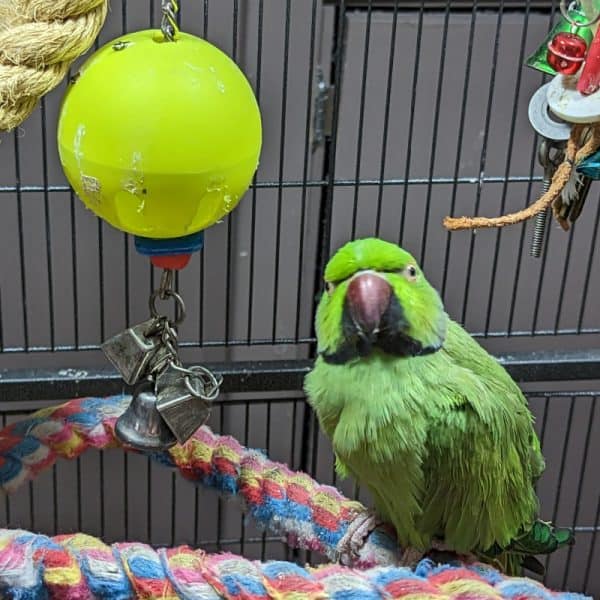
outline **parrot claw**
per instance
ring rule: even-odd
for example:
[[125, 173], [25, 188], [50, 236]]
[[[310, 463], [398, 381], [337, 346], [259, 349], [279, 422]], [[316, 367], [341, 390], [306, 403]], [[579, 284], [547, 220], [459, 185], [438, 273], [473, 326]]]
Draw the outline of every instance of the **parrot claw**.
[[414, 569], [423, 557], [425, 553], [412, 547], [408, 546], [403, 551], [399, 561], [399, 566], [405, 567], [409, 567], [410, 569]]
[[431, 539], [430, 548], [427, 553], [412, 547], [406, 547], [403, 552], [400, 558], [400, 565], [414, 569], [422, 558], [428, 557], [439, 564], [446, 563], [458, 560], [465, 563], [476, 562], [476, 557], [472, 554], [462, 554], [458, 553], [448, 546], [442, 540], [436, 539]]
[[464, 563], [470, 563], [477, 562], [477, 557], [471, 553], [465, 554], [457, 552], [445, 544], [442, 540], [434, 538], [431, 542], [430, 549], [427, 555], [436, 562], [441, 563], [446, 563], [458, 560]]
[[371, 510], [367, 510], [358, 513], [349, 524], [347, 530], [338, 543], [337, 548], [338, 560], [343, 564], [352, 564], [358, 557], [367, 537], [376, 527], [382, 523]]

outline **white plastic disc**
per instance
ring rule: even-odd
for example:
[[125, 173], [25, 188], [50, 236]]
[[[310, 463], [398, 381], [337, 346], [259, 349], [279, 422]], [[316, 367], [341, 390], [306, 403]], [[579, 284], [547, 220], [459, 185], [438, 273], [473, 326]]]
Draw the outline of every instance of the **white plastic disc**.
[[572, 123], [590, 123], [600, 121], [600, 91], [594, 93], [588, 96], [582, 95], [577, 89], [578, 74], [569, 76], [559, 74], [548, 84], [547, 99], [550, 110], [556, 115], [561, 118]]
[[564, 120], [559, 121], [550, 114], [548, 109], [547, 92], [550, 82], [537, 89], [531, 99], [528, 108], [528, 114], [530, 122], [535, 131], [541, 136], [556, 141], [565, 141], [569, 139], [572, 125]]

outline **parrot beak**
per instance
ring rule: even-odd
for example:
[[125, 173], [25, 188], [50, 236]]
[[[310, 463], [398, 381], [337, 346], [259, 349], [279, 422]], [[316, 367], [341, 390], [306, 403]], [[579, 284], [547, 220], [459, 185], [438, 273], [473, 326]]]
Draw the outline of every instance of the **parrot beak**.
[[392, 292], [392, 288], [386, 280], [373, 272], [362, 272], [354, 276], [350, 282], [346, 294], [346, 305], [353, 322], [360, 332], [369, 335], [378, 333], [381, 320], [390, 303]]

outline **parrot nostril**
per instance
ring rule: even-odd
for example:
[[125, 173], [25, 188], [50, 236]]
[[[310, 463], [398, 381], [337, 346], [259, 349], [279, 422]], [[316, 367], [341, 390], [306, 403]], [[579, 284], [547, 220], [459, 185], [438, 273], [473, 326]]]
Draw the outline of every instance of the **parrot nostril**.
[[355, 276], [350, 282], [346, 294], [346, 304], [353, 321], [362, 331], [370, 333], [378, 333], [380, 321], [390, 302], [392, 290], [388, 282], [383, 278], [374, 273], [367, 272]]

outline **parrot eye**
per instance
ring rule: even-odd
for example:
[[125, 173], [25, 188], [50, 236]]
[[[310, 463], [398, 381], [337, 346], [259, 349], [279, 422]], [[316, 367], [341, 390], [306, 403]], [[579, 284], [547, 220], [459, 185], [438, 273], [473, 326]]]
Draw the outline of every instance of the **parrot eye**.
[[412, 282], [416, 281], [417, 277], [417, 270], [415, 266], [413, 265], [409, 265], [403, 269], [401, 273], [408, 281]]
[[332, 294], [335, 288], [335, 285], [331, 282], [325, 282], [326, 288], [327, 293], [330, 295]]

